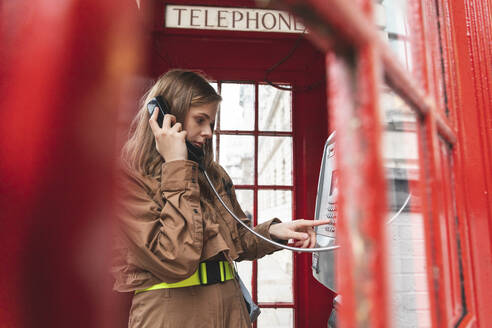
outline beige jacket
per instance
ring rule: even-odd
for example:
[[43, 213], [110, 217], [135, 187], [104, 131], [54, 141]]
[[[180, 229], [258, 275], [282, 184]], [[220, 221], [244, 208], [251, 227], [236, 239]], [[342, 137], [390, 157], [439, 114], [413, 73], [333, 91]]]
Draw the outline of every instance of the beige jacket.
[[[160, 178], [144, 177], [126, 170], [119, 179], [118, 225], [119, 229], [114, 256], [113, 271], [116, 281], [113, 289], [120, 291], [132, 291], [149, 287], [160, 282], [175, 282], [183, 280], [195, 272], [200, 262], [209, 260], [224, 259], [237, 261], [257, 259], [280, 249], [256, 237], [236, 222], [212, 194], [210, 190], [200, 190], [198, 181], [200, 172], [196, 163], [183, 160], [162, 164], [162, 172]], [[207, 171], [211, 177], [218, 192], [238, 217], [248, 220], [238, 204], [232, 182], [226, 172], [214, 162]], [[254, 230], [271, 239], [268, 230], [273, 221], [280, 222], [277, 218], [256, 226]]]

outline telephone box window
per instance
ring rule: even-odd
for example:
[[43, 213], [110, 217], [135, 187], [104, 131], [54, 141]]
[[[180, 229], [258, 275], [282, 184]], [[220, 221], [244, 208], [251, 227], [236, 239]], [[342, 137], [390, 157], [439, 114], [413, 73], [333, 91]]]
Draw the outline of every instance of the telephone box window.
[[253, 84], [221, 83], [221, 94], [223, 99], [221, 103], [221, 109], [224, 108], [224, 110], [220, 110], [220, 128], [223, 130], [228, 130], [249, 131], [254, 130], [255, 114], [255, 87]]
[[[293, 170], [292, 92], [288, 90], [281, 90], [263, 83], [219, 82], [213, 85], [220, 93], [223, 99], [221, 103], [216, 125], [214, 150], [216, 158], [229, 174], [235, 185], [238, 201], [247, 216], [251, 216], [253, 225], [256, 225], [276, 217], [285, 222], [292, 220], [294, 207], [293, 200], [294, 191]], [[262, 310], [261, 318], [252, 327], [293, 327], [293, 321], [296, 304], [293, 280], [294, 258], [292, 253], [283, 251], [272, 254], [254, 262], [244, 261], [237, 263], [238, 271], [251, 294]], [[292, 86], [284, 84], [279, 84], [288, 89]]]
[[466, 300], [464, 288], [463, 271], [464, 266], [462, 249], [463, 243], [459, 231], [459, 227], [462, 223], [456, 211], [455, 185], [453, 173], [453, 164], [452, 149], [448, 143], [439, 137], [439, 149], [441, 160], [441, 178], [447, 187], [444, 189], [443, 196], [444, 213], [439, 218], [441, 226], [446, 226], [447, 229], [443, 229], [441, 237], [444, 251], [448, 260], [448, 268], [446, 275], [441, 284], [451, 309], [450, 321], [454, 324], [459, 323], [468, 312], [470, 307]]
[[282, 221], [292, 221], [292, 191], [288, 190], [258, 190], [258, 221], [259, 223], [272, 219], [270, 218], [278, 217], [282, 219]]
[[[254, 204], [254, 191], [251, 189], [236, 189], [236, 196], [239, 204], [247, 217], [253, 222]], [[252, 261], [242, 261], [236, 263], [236, 267], [243, 282], [247, 289], [252, 293]]]
[[292, 309], [281, 308], [279, 309], [272, 309], [266, 308], [268, 309], [262, 309], [262, 312], [258, 319], [258, 328], [280, 328], [293, 327], [293, 313]]
[[408, 70], [410, 70], [412, 61], [411, 57], [410, 40], [410, 28], [408, 22], [407, 0], [383, 0], [381, 4], [383, 8], [382, 12], [384, 13], [380, 27], [384, 31], [384, 35], [388, 40], [390, 46], [396, 55]]
[[226, 170], [235, 184], [254, 184], [254, 137], [246, 135], [222, 135], [220, 143], [219, 162]]
[[292, 137], [272, 137], [266, 136], [264, 137], [259, 137], [258, 146], [259, 150], [258, 155], [258, 183], [261, 185], [292, 185]]
[[293, 262], [292, 255], [287, 252], [278, 252], [258, 260], [258, 298], [259, 302], [293, 302], [292, 274], [293, 270]]
[[387, 185], [388, 209], [387, 224], [389, 239], [389, 252], [393, 307], [392, 318], [394, 327], [404, 327], [409, 322], [413, 322], [419, 327], [430, 325], [430, 312], [429, 295], [427, 285], [427, 270], [425, 258], [424, 221], [419, 202], [420, 195], [418, 186], [420, 175], [417, 127], [418, 120], [415, 112], [404, 100], [388, 87], [384, 86], [380, 95], [380, 99], [384, 130], [383, 135], [383, 154]]
[[269, 85], [259, 85], [259, 127], [260, 131], [292, 131], [292, 120], [291, 116], [292, 100], [292, 92], [287, 90], [282, 90]]
[[[258, 260], [258, 300], [261, 302], [293, 302], [292, 277], [292, 264], [293, 258], [291, 252], [278, 252]], [[258, 223], [264, 222], [274, 217], [279, 217], [285, 222], [292, 220], [292, 192], [288, 190], [260, 190], [258, 193]]]
[[254, 209], [253, 207], [254, 195], [253, 190], [243, 189], [238, 189], [240, 190], [236, 190], [236, 196], [238, 201], [241, 205], [241, 207], [244, 212], [248, 218], [252, 219]]
[[242, 261], [240, 262], [236, 262], [236, 266], [238, 273], [247, 289], [252, 295], [252, 280], [253, 262], [249, 261]]

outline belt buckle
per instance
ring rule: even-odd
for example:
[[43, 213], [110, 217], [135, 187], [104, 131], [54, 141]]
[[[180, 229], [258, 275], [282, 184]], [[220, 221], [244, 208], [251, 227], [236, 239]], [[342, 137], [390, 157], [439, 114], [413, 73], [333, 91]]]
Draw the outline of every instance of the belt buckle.
[[206, 262], [207, 282], [207, 284], [213, 284], [221, 282], [220, 266], [220, 262]]

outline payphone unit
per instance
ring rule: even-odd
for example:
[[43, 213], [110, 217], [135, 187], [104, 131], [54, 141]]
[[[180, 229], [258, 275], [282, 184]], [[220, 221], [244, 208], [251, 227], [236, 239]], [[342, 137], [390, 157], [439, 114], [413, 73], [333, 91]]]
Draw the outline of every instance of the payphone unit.
[[[333, 132], [326, 141], [321, 164], [316, 202], [315, 215], [316, 220], [326, 219], [331, 220], [329, 224], [316, 227], [317, 240], [316, 241], [316, 247], [325, 247], [336, 246], [336, 225], [338, 209], [337, 207], [338, 185], [338, 180], [335, 159], [335, 132]], [[336, 252], [315, 252], [312, 256], [312, 262], [313, 276], [321, 283], [331, 290], [336, 293], [335, 276], [335, 258]]]

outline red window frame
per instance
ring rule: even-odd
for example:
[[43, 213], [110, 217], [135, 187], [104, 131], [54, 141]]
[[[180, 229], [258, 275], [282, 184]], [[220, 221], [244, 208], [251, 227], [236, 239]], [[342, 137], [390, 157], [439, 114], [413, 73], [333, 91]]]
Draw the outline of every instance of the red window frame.
[[[286, 190], [291, 191], [292, 219], [295, 219], [295, 198], [296, 193], [295, 182], [295, 165], [293, 119], [293, 91], [291, 90], [292, 95], [291, 100], [291, 131], [260, 131], [259, 126], [259, 85], [267, 85], [267, 83], [260, 81], [239, 81], [221, 80], [216, 82], [220, 94], [223, 83], [232, 83], [254, 85], [255, 93], [255, 99], [254, 106], [255, 118], [253, 130], [222, 130], [220, 124], [220, 112], [222, 108], [219, 111], [216, 127], [214, 132], [216, 156], [215, 160], [219, 163], [220, 145], [220, 136], [225, 135], [241, 135], [254, 136], [254, 175], [253, 184], [235, 184], [235, 190], [253, 190], [253, 224], [255, 227], [258, 223], [258, 192], [261, 190]], [[286, 137], [292, 138], [292, 185], [260, 185], [258, 182], [258, 141], [261, 136]], [[297, 286], [295, 282], [296, 276], [296, 261], [292, 253], [292, 279], [291, 281], [293, 294], [292, 296], [293, 302], [258, 302], [258, 260], [252, 261], [252, 271], [251, 292], [253, 300], [261, 308], [287, 308], [293, 310], [292, 325], [296, 327], [296, 316], [298, 309]], [[292, 87], [287, 83], [281, 83], [282, 86]], [[257, 328], [257, 322], [253, 322], [253, 327]]]
[[[362, 186], [370, 185], [373, 193], [384, 195], [386, 191], [379, 152], [381, 131], [378, 115], [378, 86], [384, 81], [413, 108], [418, 117], [419, 160], [424, 179], [420, 185], [425, 226], [427, 271], [432, 321], [434, 327], [453, 325], [468, 326], [476, 321], [469, 254], [469, 243], [466, 232], [467, 221], [456, 208], [453, 162], [456, 158], [457, 134], [454, 121], [457, 96], [452, 82], [456, 71], [450, 69], [454, 56], [450, 47], [453, 39], [449, 27], [449, 1], [408, 1], [409, 18], [413, 27], [412, 38], [413, 72], [407, 72], [386, 43], [379, 38], [376, 27], [372, 20], [372, 2], [368, 0], [358, 1], [356, 6], [351, 1], [335, 0], [284, 0], [279, 2], [281, 8], [288, 9], [303, 18], [310, 31], [310, 39], [326, 52], [330, 117], [333, 128], [337, 130], [338, 165], [341, 169], [340, 186], [343, 192], [340, 198], [339, 242], [341, 246], [338, 265], [340, 292], [343, 297], [341, 320], [343, 326], [389, 326], [389, 289], [387, 275], [387, 252], [383, 220], [385, 207], [373, 197], [364, 200]], [[351, 246], [355, 243], [364, 245], [364, 252], [359, 252]], [[350, 204], [344, 200], [350, 195]]]

